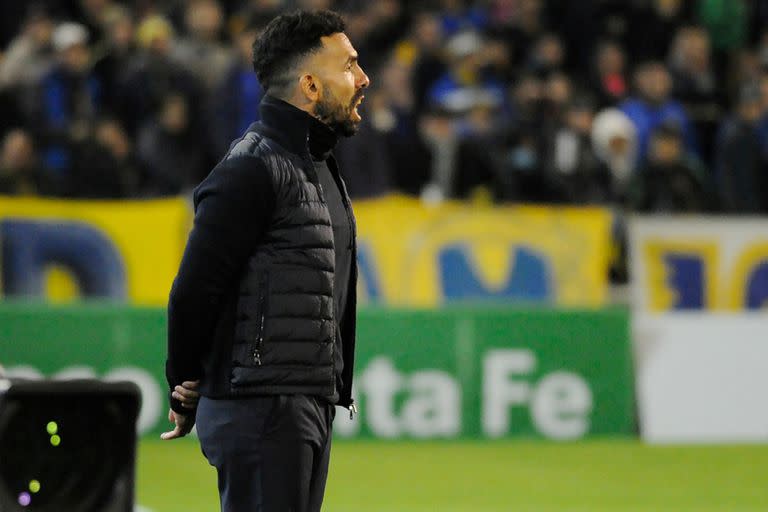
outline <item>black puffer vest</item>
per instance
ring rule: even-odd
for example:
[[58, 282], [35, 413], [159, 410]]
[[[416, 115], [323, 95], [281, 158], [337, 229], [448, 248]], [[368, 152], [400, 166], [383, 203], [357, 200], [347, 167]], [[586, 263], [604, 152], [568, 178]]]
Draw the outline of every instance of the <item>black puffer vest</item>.
[[[261, 106], [262, 121], [251, 126], [244, 136], [233, 144], [225, 159], [245, 156], [257, 158], [270, 175], [275, 193], [275, 209], [262, 242], [250, 257], [240, 281], [231, 351], [230, 394], [236, 396], [259, 394], [305, 394], [331, 398], [337, 390], [334, 363], [335, 338], [340, 335], [344, 349], [343, 389], [339, 390], [338, 404], [348, 407], [352, 404], [351, 393], [355, 338], [356, 266], [353, 262], [345, 318], [335, 318], [333, 294], [334, 278], [334, 240], [330, 217], [308, 148], [309, 116], [276, 98], [266, 97]], [[351, 220], [354, 240], [355, 226], [348, 195], [340, 179], [344, 204]], [[334, 173], [339, 173], [332, 156], [327, 162]], [[353, 243], [352, 261], [356, 262], [356, 248]]]

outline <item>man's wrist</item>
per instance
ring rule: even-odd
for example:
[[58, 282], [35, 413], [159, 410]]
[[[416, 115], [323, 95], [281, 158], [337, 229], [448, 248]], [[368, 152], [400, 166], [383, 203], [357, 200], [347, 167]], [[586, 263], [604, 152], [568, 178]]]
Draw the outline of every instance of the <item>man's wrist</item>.
[[181, 401], [171, 396], [170, 399], [170, 407], [175, 413], [180, 414], [186, 416], [194, 416], [196, 413], [196, 408], [191, 409], [183, 407]]

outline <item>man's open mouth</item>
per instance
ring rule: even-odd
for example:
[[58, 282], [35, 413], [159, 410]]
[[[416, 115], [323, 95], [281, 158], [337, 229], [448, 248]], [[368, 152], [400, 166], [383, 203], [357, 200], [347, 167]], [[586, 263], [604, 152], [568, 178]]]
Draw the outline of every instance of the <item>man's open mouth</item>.
[[352, 116], [355, 121], [359, 121], [362, 119], [358, 111], [358, 108], [361, 104], [362, 103], [365, 96], [361, 95], [359, 99], [354, 103], [354, 106], [352, 110]]

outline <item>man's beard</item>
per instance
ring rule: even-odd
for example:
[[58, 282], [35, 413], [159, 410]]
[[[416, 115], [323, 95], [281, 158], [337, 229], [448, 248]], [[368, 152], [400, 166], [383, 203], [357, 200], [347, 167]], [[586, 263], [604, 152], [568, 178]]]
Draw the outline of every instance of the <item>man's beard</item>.
[[326, 89], [326, 96], [316, 104], [315, 114], [320, 120], [326, 124], [337, 134], [348, 138], [358, 132], [359, 122], [352, 120], [351, 116], [357, 102], [363, 94], [363, 90], [358, 91], [353, 97], [349, 105], [343, 105], [330, 91]]

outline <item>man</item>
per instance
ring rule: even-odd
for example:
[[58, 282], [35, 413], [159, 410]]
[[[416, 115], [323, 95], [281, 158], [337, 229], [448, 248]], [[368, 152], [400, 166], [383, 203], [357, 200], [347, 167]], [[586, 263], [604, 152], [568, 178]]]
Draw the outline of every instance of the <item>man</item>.
[[[357, 110], [369, 81], [359, 64], [340, 17], [329, 11], [299, 12], [274, 18], [254, 44], [254, 69], [267, 94], [261, 104], [261, 121], [252, 125], [194, 192], [195, 221], [169, 301], [169, 322], [167, 376], [172, 390], [170, 418], [176, 428], [162, 437], [169, 440], [189, 433], [195, 420], [204, 455], [217, 468], [222, 511], [320, 511], [328, 468], [334, 403], [355, 411], [351, 394], [355, 337], [356, 271], [355, 222], [345, 187], [331, 152], [339, 135], [354, 135], [361, 118]], [[201, 396], [195, 411], [197, 379]]]
[[42, 150], [43, 164], [64, 177], [72, 166], [72, 157], [71, 144], [81, 142], [87, 135], [89, 126], [97, 117], [102, 109], [102, 85], [90, 66], [92, 54], [92, 50], [88, 43], [89, 34], [84, 25], [72, 22], [65, 22], [57, 26], [52, 35], [52, 44], [57, 53], [58, 62], [42, 79], [38, 87], [29, 89], [34, 96], [29, 109], [29, 121], [35, 129], [36, 138], [47, 142]]
[[639, 169], [628, 188], [628, 206], [632, 211], [656, 213], [703, 213], [712, 209], [714, 202], [711, 185], [708, 180], [708, 174], [696, 158], [686, 153], [679, 127], [674, 124], [660, 125], [652, 134], [647, 164]]
[[647, 61], [638, 65], [635, 74], [636, 94], [623, 102], [619, 107], [631, 120], [636, 128], [638, 147], [638, 164], [643, 163], [648, 156], [651, 136], [655, 129], [663, 124], [672, 123], [677, 124], [680, 128], [686, 151], [698, 155], [695, 128], [683, 106], [671, 96], [672, 86], [672, 80], [669, 72], [663, 63], [656, 61]]
[[55, 195], [62, 192], [61, 187], [51, 179], [48, 172], [40, 164], [31, 135], [27, 132], [17, 128], [8, 132], [0, 143], [0, 194], [21, 196], [26, 195]]
[[722, 211], [737, 214], [750, 214], [759, 215], [768, 213], [768, 195], [764, 192], [768, 186], [768, 156], [766, 152], [768, 113], [760, 89], [752, 83], [742, 86], [737, 102], [731, 114], [722, 123], [715, 148], [715, 165], [713, 174], [721, 200]]

